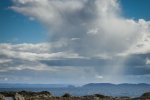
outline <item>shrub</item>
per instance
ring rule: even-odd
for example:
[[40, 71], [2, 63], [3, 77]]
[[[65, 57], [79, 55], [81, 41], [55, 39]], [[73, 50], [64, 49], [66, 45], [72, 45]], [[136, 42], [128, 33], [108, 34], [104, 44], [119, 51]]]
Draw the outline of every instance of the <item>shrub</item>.
[[68, 93], [66, 93], [61, 97], [70, 97], [72, 96]]

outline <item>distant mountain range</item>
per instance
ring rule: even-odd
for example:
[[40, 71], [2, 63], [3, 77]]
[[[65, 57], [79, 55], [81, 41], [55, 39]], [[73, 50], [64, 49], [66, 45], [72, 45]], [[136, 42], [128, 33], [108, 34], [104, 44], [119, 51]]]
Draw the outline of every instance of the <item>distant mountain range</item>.
[[149, 87], [150, 85], [150, 84], [145, 83], [133, 84], [128, 83], [118, 84], [104, 83], [90, 83], [82, 86], [85, 87]]
[[130, 97], [134, 96], [138, 96], [145, 92], [150, 92], [150, 84], [143, 83], [135, 84], [131, 84], [127, 83], [119, 84], [103, 83], [89, 83], [91, 84], [87, 84], [81, 87], [84, 88], [89, 94], [100, 93], [109, 95], [118, 96], [124, 96], [122, 95], [127, 96], [132, 96]]
[[[30, 88], [28, 87], [33, 88], [43, 88], [41, 87], [50, 88], [64, 88], [65, 86], [65, 88], [69, 87], [73, 87], [71, 88], [76, 87], [78, 87], [70, 84], [33, 84], [19, 83], [0, 83], [0, 88]], [[88, 83], [90, 84], [86, 84], [79, 87], [85, 88], [90, 87], [88, 88], [94, 87], [92, 88], [97, 87], [95, 88], [100, 87], [108, 87], [106, 88], [111, 87], [149, 87], [150, 85], [150, 84], [145, 83], [133, 84], [127, 83], [119, 84], [105, 83]]]
[[150, 92], [150, 84], [143, 83], [137, 84], [132, 84], [126, 83], [120, 84], [102, 83], [94, 83], [84, 84], [86, 85], [76, 87], [72, 85], [66, 84], [10, 84], [6, 83], [8, 84], [0, 84], [0, 91], [19, 91], [23, 90], [32, 91], [48, 91], [55, 95], [57, 95], [59, 96], [65, 93], [69, 93], [73, 95], [79, 96], [84, 95], [101, 94], [113, 96], [124, 96], [137, 97], [146, 92]]

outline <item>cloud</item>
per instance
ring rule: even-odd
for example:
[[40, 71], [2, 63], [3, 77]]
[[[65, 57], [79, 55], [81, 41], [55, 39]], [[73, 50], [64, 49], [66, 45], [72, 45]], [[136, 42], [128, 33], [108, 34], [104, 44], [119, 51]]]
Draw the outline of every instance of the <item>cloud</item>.
[[[97, 54], [102, 55], [113, 56], [117, 54], [121, 54], [124, 53], [128, 54], [138, 52], [148, 52], [149, 48], [149, 42], [144, 40], [149, 37], [150, 22], [143, 19], [138, 19], [140, 20], [136, 21], [132, 19], [128, 19], [122, 16], [121, 12], [121, 8], [119, 4], [118, 0], [71, 0], [68, 1], [64, 0], [41, 0], [43, 1], [37, 0], [14, 0], [15, 5], [10, 8], [14, 10], [30, 17], [34, 17], [36, 19], [40, 21], [47, 26], [50, 30], [49, 35], [50, 33], [50, 40], [53, 41], [57, 41], [62, 39], [66, 42], [67, 42], [65, 47], [62, 47], [63, 50], [69, 50], [77, 53], [82, 56], [93, 57], [97, 55]], [[143, 48], [137, 51], [136, 47], [141, 44], [146, 47], [144, 48]], [[72, 39], [77, 39], [76, 41], [72, 41]]]
[[[24, 83], [22, 82], [31, 83], [36, 83], [36, 82], [40, 83], [38, 78], [42, 78], [39, 80], [43, 80], [44, 81], [40, 81], [44, 83], [50, 82], [53, 80], [54, 84], [56, 81], [57, 83], [61, 80], [66, 78], [64, 77], [68, 77], [68, 81], [71, 82], [73, 77], [76, 78], [75, 76], [81, 75], [81, 73], [83, 77], [86, 74], [84, 73], [83, 73], [86, 68], [85, 69], [81, 67], [79, 68], [77, 68], [71, 65], [70, 66], [66, 66], [64, 65], [63, 67], [57, 64], [56, 65], [52, 65], [44, 63], [40, 60], [45, 60], [48, 62], [56, 63], [55, 62], [54, 60], [69, 59], [87, 59], [69, 51], [61, 52], [59, 51], [55, 52], [52, 50], [61, 47], [61, 44], [56, 43], [52, 43], [52, 45], [49, 44], [51, 43], [38, 43], [34, 44], [30, 43], [16, 44], [4, 43], [0, 43], [0, 51], [1, 49], [0, 56], [0, 75], [4, 77], [0, 77], [0, 82], [6, 82], [4, 81], [11, 82], [11, 83], [14, 82]], [[78, 73], [78, 75], [72, 73], [75, 73], [73, 72]], [[54, 78], [57, 77], [57, 79]], [[67, 75], [70, 74], [69, 76]]]
[[149, 65], [150, 63], [150, 59], [148, 57], [145, 62], [145, 64]]
[[[42, 60], [46, 59], [46, 60], [50, 59], [54, 59], [69, 58], [82, 58], [82, 57], [75, 53], [68, 51], [63, 51], [65, 52], [61, 51], [63, 52], [58, 51], [53, 52], [53, 49], [59, 48], [61, 47], [59, 43], [58, 46], [56, 42], [56, 44], [52, 43], [53, 44], [45, 43], [41, 43], [33, 44], [31, 43], [17, 44], [1, 43], [0, 46], [1, 51], [0, 54], [2, 56], [7, 56], [9, 58], [14, 58], [27, 60], [34, 61], [38, 60]], [[2, 63], [7, 61], [10, 59], [4, 60], [6, 59], [2, 59], [1, 62]]]
[[[124, 78], [130, 79], [134, 77], [140, 76], [140, 78], [148, 78], [144, 76], [147, 76], [150, 72], [150, 68], [148, 64], [145, 63], [149, 60], [149, 54], [133, 54], [127, 57], [129, 58], [127, 60], [126, 57], [122, 56], [113, 57], [113, 59], [108, 57], [104, 57], [90, 58], [82, 57], [77, 54], [73, 57], [74, 53], [69, 52], [71, 53], [57, 52], [53, 53], [51, 47], [54, 49], [55, 46], [52, 47], [49, 43], [38, 43], [34, 44], [30, 43], [22, 44], [18, 44], [0, 43], [0, 50], [1, 48], [0, 57], [0, 72], [1, 76], [3, 76], [0, 80], [0, 81], [4, 82], [7, 81], [3, 79], [8, 78], [7, 82], [16, 82], [14, 81], [21, 82], [27, 82], [31, 83], [34, 82], [38, 82], [39, 84], [39, 79], [40, 77], [41, 82], [46, 83], [51, 82], [56, 83], [60, 83], [60, 81], [68, 83], [79, 83], [96, 82], [112, 82], [116, 83], [121, 82], [125, 82], [127, 81], [122, 81], [119, 79], [118, 72], [117, 73], [113, 72], [113, 69], [118, 68], [120, 68], [120, 62], [123, 61], [123, 66], [125, 66], [123, 74], [121, 70], [119, 70], [121, 74], [122, 74]], [[52, 55], [55, 54], [54, 56], [45, 56], [44, 54]], [[131, 77], [128, 78], [128, 76], [133, 76], [130, 78]], [[118, 78], [115, 81], [114, 78]], [[30, 54], [31, 55], [26, 55], [26, 54]], [[112, 72], [114, 73], [116, 74], [112, 74]]]
[[[60, 52], [61, 51], [56, 52], [55, 49], [60, 48], [62, 46], [50, 45], [50, 43], [36, 43], [34, 44], [30, 43], [16, 44], [4, 43], [0, 43], [0, 48], [1, 50], [0, 55], [1, 71], [14, 70], [22, 70], [26, 69], [35, 70], [52, 70], [52, 66], [53, 68], [57, 66], [62, 67], [68, 66], [79, 67], [77, 68], [84, 67], [82, 68], [90, 67], [97, 70], [98, 72], [102, 73], [103, 71], [107, 74], [111, 71], [108, 71], [111, 68], [109, 67], [114, 68], [117, 66], [126, 66], [128, 69], [128, 66], [132, 66], [133, 67], [129, 68], [132, 72], [136, 67], [137, 66], [149, 66], [148, 62], [150, 57], [150, 54], [133, 54], [127, 57], [121, 56], [119, 56], [113, 57], [113, 59], [106, 56], [102, 56], [96, 55], [99, 57], [86, 57], [78, 56], [80, 55], [73, 52], [68, 51]], [[105, 72], [104, 69], [108, 69], [107, 70], [107, 72]], [[123, 65], [120, 65], [120, 62], [122, 62]], [[144, 68], [148, 68], [150, 67], [146, 67]], [[54, 52], [53, 50], [54, 48]]]
[[61, 81], [67, 80], [64, 82], [75, 82], [75, 79], [79, 81], [75, 83], [82, 82], [113, 82], [116, 78], [115, 82], [124, 82], [128, 80], [123, 81], [123, 77], [132, 76], [132, 78], [138, 76], [144, 77], [150, 73], [149, 63], [150, 39], [150, 22], [143, 19], [136, 20], [128, 18], [122, 17], [122, 10], [118, 0], [13, 0], [14, 5], [9, 8], [24, 15], [29, 17], [30, 20], [34, 20], [33, 19], [42, 23], [49, 29], [49, 42], [45, 43], [38, 43], [34, 44], [30, 43], [17, 44], [1, 43], [0, 48], [1, 52], [0, 53], [0, 74], [4, 76], [2, 79], [8, 78], [8, 81], [12, 81], [14, 80], [19, 81], [21, 78], [25, 81], [37, 82], [41, 77], [41, 81], [46, 82], [51, 82], [58, 83]]
[[10, 59], [1, 59], [0, 62], [0, 64], [7, 63], [13, 61]]
[[105, 78], [104, 77], [100, 75], [97, 75], [96, 78], [101, 79]]

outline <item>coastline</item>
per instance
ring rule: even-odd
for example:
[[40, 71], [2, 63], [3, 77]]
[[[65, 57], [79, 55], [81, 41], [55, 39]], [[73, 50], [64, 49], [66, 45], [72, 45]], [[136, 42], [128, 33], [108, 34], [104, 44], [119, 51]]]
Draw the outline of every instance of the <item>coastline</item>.
[[100, 94], [89, 95], [81, 96], [73, 96], [68, 93], [63, 94], [65, 95], [59, 96], [53, 96], [50, 92], [46, 91], [37, 92], [25, 91], [20, 91], [16, 92], [10, 91], [3, 91], [5, 92], [0, 92], [0, 100], [150, 100], [150, 92], [145, 93], [140, 96], [141, 97], [133, 98], [126, 96], [115, 97], [111, 96], [107, 96]]

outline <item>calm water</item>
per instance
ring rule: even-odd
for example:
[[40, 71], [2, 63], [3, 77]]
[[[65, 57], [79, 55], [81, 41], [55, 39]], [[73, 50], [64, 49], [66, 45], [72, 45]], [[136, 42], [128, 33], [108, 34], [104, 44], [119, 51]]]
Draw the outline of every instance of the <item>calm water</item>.
[[[8, 89], [4, 88], [1, 88], [0, 91], [20, 91], [24, 90], [29, 91], [33, 91], [37, 92], [42, 91], [48, 91], [52, 93], [52, 95], [57, 96], [61, 96], [65, 93], [70, 93], [71, 95], [78, 96], [88, 95], [97, 94], [97, 93], [106, 95], [115, 96], [127, 96], [134, 97], [141, 96], [143, 93], [148, 92], [150, 91], [150, 88], [146, 88], [136, 89], [132, 88], [134, 89], [120, 89], [122, 88], [117, 89], [113, 88], [115, 89], [105, 88], [8, 88], [10, 89], [6, 88]], [[13, 100], [11, 97], [9, 100]]]

